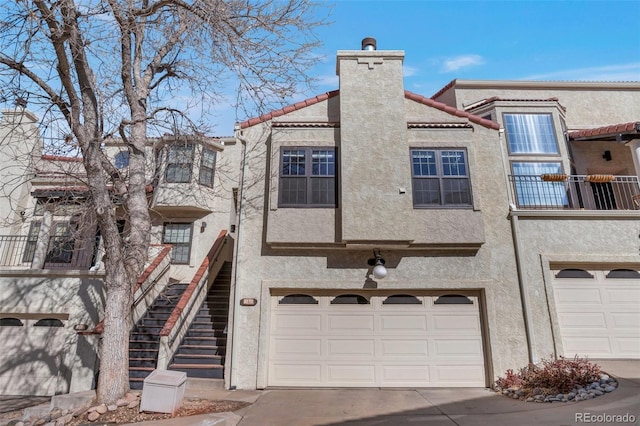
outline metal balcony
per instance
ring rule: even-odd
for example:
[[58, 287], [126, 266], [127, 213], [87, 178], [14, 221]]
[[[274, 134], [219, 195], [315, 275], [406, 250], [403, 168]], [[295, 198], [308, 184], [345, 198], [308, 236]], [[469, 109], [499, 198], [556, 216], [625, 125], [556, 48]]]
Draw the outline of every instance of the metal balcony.
[[640, 210], [640, 187], [637, 176], [589, 175], [510, 175], [510, 200], [518, 209], [589, 210]]

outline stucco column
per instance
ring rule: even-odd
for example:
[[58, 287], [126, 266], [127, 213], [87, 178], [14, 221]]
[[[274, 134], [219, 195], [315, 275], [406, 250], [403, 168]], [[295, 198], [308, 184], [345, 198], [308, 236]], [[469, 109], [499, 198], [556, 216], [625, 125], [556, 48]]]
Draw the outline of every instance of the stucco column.
[[629, 148], [631, 149], [633, 161], [634, 163], [636, 175], [640, 178], [640, 139], [634, 139], [636, 140], [632, 140], [629, 144]]
[[32, 269], [43, 269], [47, 252], [51, 228], [53, 221], [53, 215], [51, 211], [45, 209], [42, 220], [32, 263]]

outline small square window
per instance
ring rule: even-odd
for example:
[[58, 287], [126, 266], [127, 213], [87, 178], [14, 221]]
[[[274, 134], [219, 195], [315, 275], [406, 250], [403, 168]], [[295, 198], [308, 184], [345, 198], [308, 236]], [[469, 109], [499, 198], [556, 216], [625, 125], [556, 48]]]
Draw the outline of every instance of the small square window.
[[175, 264], [188, 264], [190, 260], [190, 254], [192, 230], [192, 223], [168, 223], [164, 225], [163, 238], [163, 244], [172, 244], [171, 258], [171, 262]]
[[334, 148], [282, 148], [281, 155], [279, 202], [279, 207], [336, 207], [336, 152]]

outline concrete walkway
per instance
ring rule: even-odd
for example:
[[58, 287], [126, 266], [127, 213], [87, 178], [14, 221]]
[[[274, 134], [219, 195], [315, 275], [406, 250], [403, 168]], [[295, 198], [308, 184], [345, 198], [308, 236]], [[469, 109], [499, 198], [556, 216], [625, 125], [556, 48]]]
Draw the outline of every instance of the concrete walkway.
[[232, 400], [248, 402], [253, 404], [236, 412], [209, 414], [158, 421], [137, 423], [144, 426], [317, 426], [402, 426], [406, 425], [467, 426], [519, 425], [526, 426], [561, 426], [585, 424], [596, 425], [627, 424], [640, 424], [640, 361], [596, 361], [604, 371], [617, 379], [620, 385], [616, 391], [587, 401], [564, 403], [527, 403], [500, 396], [487, 389], [471, 388], [375, 389], [291, 389], [256, 391], [230, 391], [213, 387], [210, 381], [189, 380], [185, 397], [219, 400]]

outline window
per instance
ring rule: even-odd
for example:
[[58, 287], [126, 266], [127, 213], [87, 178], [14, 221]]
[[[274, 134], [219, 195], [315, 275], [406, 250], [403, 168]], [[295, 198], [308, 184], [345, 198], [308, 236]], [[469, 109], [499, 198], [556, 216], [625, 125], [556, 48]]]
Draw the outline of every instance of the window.
[[192, 223], [173, 223], [164, 225], [163, 240], [163, 244], [172, 244], [171, 258], [172, 256], [171, 262], [175, 264], [188, 264], [190, 259], [191, 236], [192, 232]]
[[403, 294], [397, 295], [392, 295], [386, 298], [382, 303], [384, 305], [407, 304], [422, 304], [422, 301], [415, 296]]
[[414, 207], [461, 206], [471, 206], [471, 195], [469, 177], [465, 150], [458, 150], [411, 149], [412, 173], [413, 199]]
[[214, 173], [216, 158], [216, 152], [207, 148], [203, 148], [200, 167], [199, 174], [199, 183], [209, 187], [213, 187]]
[[462, 304], [473, 304], [473, 301], [467, 297], [463, 295], [444, 295], [439, 297], [434, 301], [434, 305]]
[[28, 236], [25, 245], [22, 262], [32, 262], [34, 257], [37, 245], [38, 238], [41, 226], [41, 221], [35, 221], [31, 223]]
[[543, 181], [540, 175], [547, 174], [562, 174], [562, 164], [559, 162], [513, 162], [512, 166], [514, 182], [518, 206], [536, 207], [541, 208], [563, 206], [568, 206], [568, 198], [564, 182]]
[[278, 303], [281, 304], [318, 304], [318, 301], [313, 297], [308, 295], [302, 294], [291, 294], [293, 295], [288, 295], [282, 298]]
[[166, 181], [172, 183], [189, 183], [191, 180], [191, 173], [193, 161], [194, 145], [190, 144], [178, 144], [170, 146], [168, 153], [168, 157], [166, 173]]
[[48, 248], [45, 260], [46, 263], [71, 263], [74, 254], [75, 240], [75, 235], [77, 224], [68, 222], [59, 222], [54, 224], [50, 235]]
[[331, 305], [338, 304], [353, 304], [368, 305], [369, 301], [364, 296], [352, 294], [347, 294], [345, 295], [340, 295], [335, 297], [330, 303]]
[[281, 159], [279, 201], [279, 207], [336, 207], [336, 181], [335, 176], [336, 157], [335, 148], [283, 148], [281, 152]]
[[41, 319], [37, 321], [34, 325], [34, 327], [64, 327], [64, 324], [59, 319], [51, 318], [44, 318], [46, 319]]
[[20, 319], [14, 318], [0, 318], [0, 327], [20, 327], [24, 325]]
[[118, 153], [117, 153], [114, 158], [115, 167], [119, 169], [122, 169], [128, 167], [129, 163], [129, 152], [127, 151], [122, 151]]
[[553, 123], [550, 114], [504, 114], [504, 119], [509, 151], [512, 154], [557, 154], [558, 150]]

